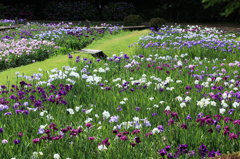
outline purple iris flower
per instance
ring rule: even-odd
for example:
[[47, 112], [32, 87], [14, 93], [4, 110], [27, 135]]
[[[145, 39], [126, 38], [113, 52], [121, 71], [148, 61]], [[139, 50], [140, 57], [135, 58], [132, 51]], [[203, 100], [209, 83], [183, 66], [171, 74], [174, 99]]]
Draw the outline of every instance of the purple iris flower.
[[40, 138], [36, 138], [32, 140], [34, 144], [35, 143], [38, 143], [42, 140]]
[[195, 155], [195, 151], [193, 150], [191, 151], [189, 151], [188, 154], [190, 157]]
[[157, 116], [158, 116], [158, 113], [154, 113], [153, 112], [152, 117]]
[[233, 114], [233, 113], [235, 110], [234, 109], [230, 109], [228, 112], [229, 114]]
[[160, 132], [163, 132], [164, 130], [164, 129], [163, 125], [160, 125], [157, 127]]
[[5, 113], [3, 114], [5, 115], [12, 115], [12, 112], [7, 112]]
[[15, 145], [16, 144], [19, 144], [21, 141], [18, 139], [17, 139], [13, 141]]
[[70, 59], [74, 57], [70, 54], [68, 54], [68, 58]]
[[135, 109], [136, 111], [140, 111], [140, 107], [136, 107]]
[[199, 153], [201, 157], [205, 157], [208, 152], [209, 152], [207, 148], [203, 143], [202, 145], [200, 145], [199, 149]]
[[39, 128], [38, 130], [38, 134], [44, 134], [45, 132], [46, 131], [42, 128]]
[[110, 122], [118, 122], [119, 116], [112, 116], [109, 121]]
[[118, 106], [117, 109], [118, 111], [122, 111], [122, 107], [120, 106]]
[[159, 149], [159, 153], [161, 156], [165, 156], [167, 153], [167, 151], [165, 149], [161, 149], [160, 151]]
[[186, 118], [186, 119], [191, 120], [192, 119], [189, 113]]
[[172, 146], [168, 145], [165, 147], [166, 151], [168, 151], [172, 148], [170, 147]]

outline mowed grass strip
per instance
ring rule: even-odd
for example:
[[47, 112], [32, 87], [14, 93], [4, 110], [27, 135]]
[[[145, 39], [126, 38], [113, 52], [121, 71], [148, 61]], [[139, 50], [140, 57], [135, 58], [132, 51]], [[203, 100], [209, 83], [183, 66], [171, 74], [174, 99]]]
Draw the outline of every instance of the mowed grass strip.
[[[141, 31], [124, 31], [118, 34], [114, 35], [109, 35], [105, 36], [101, 39], [95, 41], [86, 48], [89, 49], [94, 49], [103, 50], [103, 52], [109, 56], [113, 54], [118, 54], [122, 52], [129, 54], [133, 54], [134, 52], [134, 47], [130, 47], [128, 46], [136, 42], [139, 38], [141, 36], [150, 32], [149, 30], [143, 30]], [[44, 61], [38, 62], [24, 66], [9, 69], [0, 73], [0, 85], [11, 84], [15, 84], [17, 83], [17, 79], [16, 72], [20, 72], [21, 75], [28, 75], [28, 76], [38, 72], [39, 68], [40, 68], [44, 71], [49, 70], [56, 68], [61, 69], [63, 65], [64, 66], [70, 65], [69, 64], [68, 55], [59, 55], [54, 57], [53, 57]], [[92, 56], [75, 52], [73, 55], [74, 57], [79, 56], [89, 58], [93, 58]]]
[[121, 52], [129, 54], [133, 54], [135, 52], [134, 47], [128, 47], [131, 45], [137, 42], [140, 36], [150, 33], [150, 30], [141, 30], [143, 31], [138, 31], [128, 32], [130, 31], [123, 32], [114, 36], [106, 36], [104, 37], [100, 40], [95, 41], [86, 48], [89, 49], [94, 49], [101, 50], [108, 55], [117, 54]]

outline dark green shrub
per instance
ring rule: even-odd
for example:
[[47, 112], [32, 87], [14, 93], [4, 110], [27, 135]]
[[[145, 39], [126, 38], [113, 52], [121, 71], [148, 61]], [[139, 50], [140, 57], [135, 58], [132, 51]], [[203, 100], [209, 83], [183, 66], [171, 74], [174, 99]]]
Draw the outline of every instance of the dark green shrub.
[[165, 19], [161, 18], [152, 18], [149, 23], [150, 27], [159, 28], [160, 27], [166, 23]]
[[50, 1], [43, 10], [43, 14], [44, 18], [52, 20], [83, 20], [90, 19], [88, 20], [96, 19], [98, 14], [98, 10], [95, 5], [94, 5], [86, 0], [82, 1], [74, 1], [76, 2], [70, 1], [64, 1], [58, 2], [54, 1]]
[[127, 26], [133, 26], [140, 25], [142, 22], [142, 17], [138, 15], [130, 15], [124, 18], [124, 25]]
[[7, 8], [7, 7], [0, 3], [0, 11], [1, 15], [0, 13], [0, 19], [3, 18], [4, 18], [4, 14], [2, 13], [6, 13], [5, 12]]

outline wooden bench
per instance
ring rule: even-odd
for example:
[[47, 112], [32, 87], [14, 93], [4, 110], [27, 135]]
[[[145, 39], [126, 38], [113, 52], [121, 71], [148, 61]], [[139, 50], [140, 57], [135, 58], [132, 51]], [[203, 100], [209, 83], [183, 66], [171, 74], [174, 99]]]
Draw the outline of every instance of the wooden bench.
[[87, 49], [83, 49], [78, 52], [80, 52], [88, 54], [91, 54], [93, 57], [101, 59], [107, 59], [107, 55], [102, 52], [104, 51], [98, 50]]
[[6, 26], [0, 26], [0, 31], [8, 30], [11, 29], [15, 29], [24, 25], [25, 24], [17, 24], [19, 25]]
[[0, 31], [5, 30], [11, 29], [15, 29], [17, 27], [15, 26], [0, 26]]

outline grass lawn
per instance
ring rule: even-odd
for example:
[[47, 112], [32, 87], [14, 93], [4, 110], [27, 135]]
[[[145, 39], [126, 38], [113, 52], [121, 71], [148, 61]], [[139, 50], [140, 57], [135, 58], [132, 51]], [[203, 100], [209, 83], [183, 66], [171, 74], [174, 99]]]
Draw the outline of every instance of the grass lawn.
[[[108, 55], [117, 54], [120, 52], [131, 54], [135, 51], [133, 47], [129, 48], [128, 46], [132, 44], [137, 41], [140, 36], [146, 34], [151, 31], [147, 30], [143, 30], [141, 31], [134, 31], [132, 32], [128, 31], [122, 32], [116, 35], [108, 35], [99, 40], [95, 41], [86, 48], [91, 49], [96, 49], [103, 50], [104, 53]], [[7, 71], [0, 72], [0, 77], [1, 79], [0, 84], [7, 84], [9, 80], [10, 84], [16, 84], [17, 80], [15, 73], [19, 72], [24, 75], [30, 75], [37, 72], [40, 67], [43, 70], [49, 70], [55, 68], [60, 68], [63, 66], [67, 66], [69, 61], [68, 60], [67, 55], [61, 55], [50, 58], [44, 61], [38, 62], [24, 66], [19, 67], [6, 70]], [[80, 55], [89, 58], [93, 58], [90, 56], [85, 54], [83, 55], [77, 52], [72, 55], [76, 56]]]
[[114, 36], [106, 36], [100, 40], [95, 41], [86, 48], [91, 49], [97, 49], [101, 50], [108, 55], [117, 54], [120, 52], [125, 52], [123, 53], [131, 54], [134, 52], [134, 48], [133, 47], [129, 48], [128, 46], [136, 42], [140, 36], [146, 34], [150, 32], [149, 30], [142, 30], [144, 31], [124, 32], [123, 32]]

